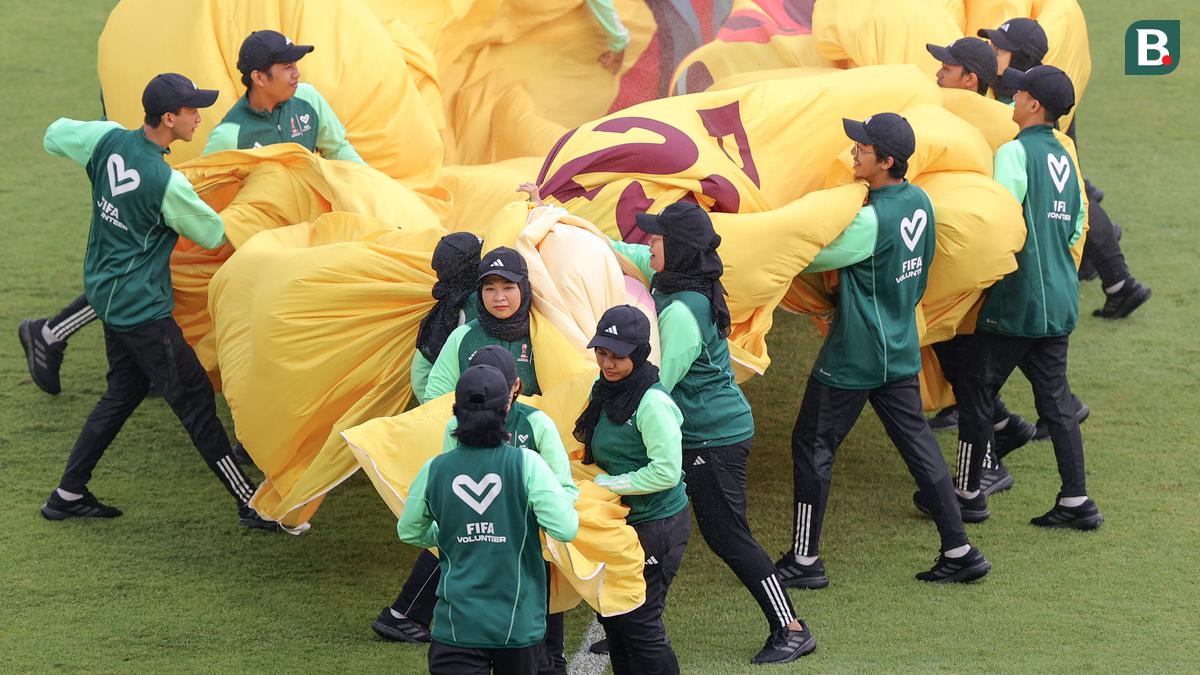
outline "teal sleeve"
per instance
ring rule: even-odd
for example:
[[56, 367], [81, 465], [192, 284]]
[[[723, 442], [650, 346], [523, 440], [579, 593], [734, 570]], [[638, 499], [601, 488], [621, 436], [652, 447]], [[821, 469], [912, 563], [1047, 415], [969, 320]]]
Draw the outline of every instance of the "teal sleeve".
[[413, 393], [420, 405], [425, 402], [424, 394], [433, 364], [426, 358], [421, 351], [415, 350], [413, 358], [410, 367], [410, 377]]
[[1023, 204], [1027, 193], [1028, 185], [1028, 177], [1026, 171], [1026, 153], [1023, 145], [1018, 141], [1014, 140], [1002, 145], [994, 157], [994, 179], [1013, 195], [1017, 202]]
[[[1074, 232], [1069, 242], [1069, 246], [1074, 246], [1083, 234], [1084, 226], [1087, 219], [1087, 205], [1084, 198], [1084, 192], [1081, 186], [1080, 192], [1079, 207], [1079, 214], [1076, 220]], [[1077, 176], [1080, 175], [1077, 170]]]
[[579, 490], [572, 477], [569, 459], [556, 426], [551, 418], [540, 410], [532, 413], [528, 419], [533, 430], [539, 454], [549, 468], [564, 491], [573, 503], [579, 497]]
[[350, 161], [366, 164], [346, 138], [346, 130], [329, 104], [313, 86], [306, 84], [300, 84], [295, 95], [316, 108], [318, 123], [316, 147], [319, 152], [326, 159]]
[[84, 167], [89, 161], [96, 145], [104, 135], [116, 129], [123, 129], [122, 125], [112, 121], [78, 121], [65, 118], [60, 118], [48, 126], [44, 136], [43, 147], [46, 152], [55, 156], [69, 158]]
[[525, 450], [525, 487], [528, 498], [540, 526], [550, 537], [563, 542], [569, 542], [575, 539], [579, 526], [578, 515], [572, 499], [565, 493], [549, 467], [539, 454], [531, 450]]
[[660, 383], [670, 392], [687, 373], [701, 352], [703, 344], [700, 328], [692, 312], [682, 302], [671, 302], [658, 316], [661, 353], [660, 364]]
[[593, 480], [596, 484], [620, 495], [652, 494], [674, 487], [682, 480], [681, 412], [669, 396], [661, 391], [652, 389], [645, 394], [637, 409], [636, 424], [645, 445], [649, 464], [635, 471], [615, 476], [601, 474]]
[[600, 24], [606, 34], [608, 48], [612, 51], [617, 52], [624, 51], [628, 45], [630, 38], [630, 34], [627, 28], [622, 23], [612, 0], [585, 0], [588, 8]]
[[221, 122], [212, 131], [201, 154], [206, 155], [221, 151], [238, 149], [237, 142], [240, 129], [240, 125], [232, 122]]
[[172, 229], [207, 249], [215, 249], [226, 243], [223, 222], [218, 214], [199, 197], [190, 183], [182, 173], [173, 169], [162, 202], [162, 214], [167, 225]]
[[422, 401], [426, 402], [455, 390], [457, 382], [462, 370], [458, 357], [459, 347], [463, 338], [469, 329], [465, 324], [455, 329], [447, 339], [429, 373]]
[[616, 251], [628, 259], [646, 278], [647, 282], [651, 281], [655, 273], [650, 264], [651, 252], [649, 246], [642, 244], [633, 244], [609, 238], [609, 242]]
[[828, 245], [820, 250], [812, 262], [804, 271], [809, 272], [822, 272], [844, 268], [867, 259], [874, 253], [878, 232], [878, 217], [874, 207], [867, 205], [860, 209], [848, 227]]
[[422, 467], [410, 487], [403, 512], [397, 524], [397, 536], [404, 542], [424, 548], [436, 547], [437, 543], [438, 527], [429, 511], [425, 496], [429, 467], [433, 460], [429, 460]]
[[442, 448], [442, 453], [448, 452], [459, 446], [457, 440], [452, 434], [457, 428], [457, 421], [456, 417], [452, 416], [447, 423], [444, 433]]

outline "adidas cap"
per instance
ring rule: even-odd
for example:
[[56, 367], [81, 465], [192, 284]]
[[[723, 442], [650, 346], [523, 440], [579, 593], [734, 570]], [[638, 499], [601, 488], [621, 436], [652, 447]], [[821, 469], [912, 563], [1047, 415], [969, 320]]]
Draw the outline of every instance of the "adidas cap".
[[640, 345], [649, 344], [651, 332], [649, 320], [641, 310], [630, 305], [619, 305], [606, 310], [598, 323], [595, 335], [587, 345], [587, 349], [604, 348], [621, 357], [627, 357]]
[[517, 283], [524, 281], [528, 278], [528, 269], [524, 259], [520, 253], [513, 249], [506, 247], [498, 247], [484, 255], [478, 267], [478, 279], [482, 280], [488, 276], [495, 275]]

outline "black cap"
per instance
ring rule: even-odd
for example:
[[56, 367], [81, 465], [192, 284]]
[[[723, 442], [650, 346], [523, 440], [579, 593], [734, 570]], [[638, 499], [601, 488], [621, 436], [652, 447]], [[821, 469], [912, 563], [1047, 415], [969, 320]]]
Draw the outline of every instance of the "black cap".
[[843, 125], [846, 135], [856, 142], [874, 146], [884, 156], [891, 156], [897, 162], [907, 162], [915, 150], [915, 137], [912, 127], [905, 118], [895, 113], [887, 112], [873, 115], [861, 122], [843, 117]]
[[598, 323], [595, 335], [586, 347], [589, 349], [600, 347], [608, 350], [620, 357], [627, 357], [640, 345], [649, 344], [651, 333], [650, 321], [641, 310], [629, 305], [619, 305], [608, 309], [602, 316]]
[[996, 80], [998, 67], [994, 50], [983, 40], [973, 37], [964, 37], [945, 47], [931, 44], [927, 44], [927, 49], [934, 58], [945, 64], [962, 66], [966, 71], [976, 74], [982, 81], [991, 86]]
[[147, 114], [156, 115], [176, 111], [183, 107], [204, 108], [211, 106], [220, 94], [217, 90], [200, 89], [188, 78], [175, 72], [156, 75], [146, 86], [142, 96], [143, 109]]
[[1038, 22], [1027, 18], [1017, 18], [1006, 22], [996, 29], [980, 29], [977, 34], [992, 41], [995, 46], [1008, 51], [1024, 53], [1039, 62], [1043, 59], [1048, 51], [1048, 40], [1045, 32]]
[[1006, 69], [1003, 78], [1004, 86], [1015, 91], [1026, 91], [1044, 107], [1056, 116], [1066, 115], [1075, 104], [1075, 94], [1073, 84], [1068, 76], [1061, 70], [1053, 66], [1038, 65], [1025, 72], [1012, 68]]
[[668, 206], [659, 214], [640, 213], [636, 215], [636, 225], [648, 234], [654, 234], [670, 237], [673, 241], [706, 251], [712, 247], [716, 234], [709, 215], [702, 207], [690, 202], [677, 202]]
[[486, 365], [494, 367], [503, 374], [510, 389], [515, 383], [517, 378], [516, 363], [512, 354], [506, 349], [498, 345], [486, 345], [475, 352], [469, 358], [469, 366]]
[[457, 409], [473, 411], [492, 410], [503, 410], [510, 400], [511, 388], [505, 381], [503, 373], [492, 365], [475, 365], [467, 368], [458, 379], [455, 392], [455, 405]]
[[282, 34], [272, 30], [260, 30], [251, 33], [243, 42], [240, 48], [237, 66], [240, 72], [247, 75], [255, 70], [266, 71], [275, 63], [291, 63], [299, 60], [305, 55], [314, 50], [313, 46], [293, 44], [291, 40]]
[[484, 255], [478, 266], [478, 279], [482, 280], [486, 277], [492, 275], [499, 276], [513, 282], [520, 283], [528, 278], [528, 268], [522, 255], [515, 250], [507, 247], [498, 247]]

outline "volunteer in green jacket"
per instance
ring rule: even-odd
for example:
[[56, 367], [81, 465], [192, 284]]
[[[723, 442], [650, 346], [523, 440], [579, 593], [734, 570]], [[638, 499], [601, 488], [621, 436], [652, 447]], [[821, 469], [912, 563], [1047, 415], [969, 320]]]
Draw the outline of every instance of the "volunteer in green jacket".
[[299, 60], [314, 50], [313, 46], [293, 44], [287, 37], [273, 30], [259, 30], [250, 34], [242, 43], [237, 65], [247, 92], [234, 105], [210, 134], [204, 154], [233, 149], [246, 149], [287, 142], [296, 143], [313, 152], [318, 152], [326, 159], [365, 163], [348, 141], [344, 127], [328, 103], [312, 85], [300, 82]]
[[681, 563], [690, 533], [688, 498], [682, 470], [681, 426], [683, 415], [659, 380], [659, 370], [650, 361], [650, 320], [636, 307], [621, 305], [605, 311], [587, 348], [593, 349], [601, 372], [591, 391], [588, 405], [577, 421], [574, 436], [585, 445], [584, 464], [595, 464], [603, 471], [593, 482], [621, 496], [621, 502], [629, 508], [625, 521], [636, 531], [646, 559], [643, 571], [646, 588], [646, 601], [634, 610], [618, 616], [598, 617], [606, 632], [613, 674], [641, 673], [657, 675], [679, 673], [679, 667], [662, 620], [668, 589]]
[[730, 329], [730, 317], [720, 279], [724, 267], [717, 251], [720, 241], [705, 210], [695, 204], [681, 202], [668, 206], [658, 215], [638, 214], [637, 225], [651, 237], [649, 246], [613, 241], [614, 247], [638, 266], [650, 281], [658, 315], [661, 352], [659, 380], [682, 412], [683, 463], [687, 490], [702, 536], [756, 600], [767, 621], [770, 634], [763, 648], [751, 661], [756, 664], [791, 662], [816, 648], [816, 641], [807, 627], [797, 619], [791, 602], [781, 586], [772, 560], [753, 537], [747, 520], [746, 469], [754, 433], [754, 422], [750, 406], [734, 379], [726, 338]]
[[1037, 411], [1048, 423], [1062, 485], [1053, 509], [1030, 522], [1038, 526], [1094, 529], [1104, 521], [1094, 501], [1087, 497], [1082, 439], [1067, 379], [1068, 342], [1078, 320], [1078, 279], [1070, 248], [1082, 234], [1084, 208], [1078, 169], [1053, 133], [1055, 122], [1075, 105], [1074, 88], [1068, 76], [1056, 67], [1041, 65], [1024, 73], [1011, 68], [1004, 73], [1005, 84], [1015, 92], [1013, 118], [1021, 129], [1017, 137], [996, 151], [994, 176], [1022, 205], [1027, 231], [1024, 247], [1017, 254], [1018, 268], [991, 287], [980, 311], [976, 331], [976, 349], [969, 366], [960, 411], [959, 444], [969, 469], [961, 488], [969, 497], [977, 492], [984, 455], [993, 442], [989, 420], [993, 397], [1015, 368], [1020, 368], [1032, 384]]
[[517, 250], [500, 246], [485, 255], [477, 267], [477, 297], [481, 309], [477, 319], [470, 321], [451, 332], [431, 368], [422, 401], [427, 401], [453, 391], [460, 374], [474, 352], [489, 344], [497, 344], [507, 349], [514, 357], [525, 395], [540, 394], [534, 367], [534, 356], [529, 331], [532, 294], [525, 260]]
[[213, 105], [218, 92], [198, 88], [185, 76], [169, 73], [154, 77], [143, 91], [144, 125], [131, 131], [114, 122], [80, 122], [63, 118], [52, 123], [45, 133], [44, 146], [49, 154], [68, 158], [85, 167], [92, 184], [93, 211], [84, 266], [84, 288], [103, 325], [108, 363], [107, 389], [90, 414], [69, 457], [61, 481], [40, 509], [46, 519], [61, 520], [72, 517], [118, 517], [123, 512], [100, 502], [87, 488], [95, 467], [123, 425], [145, 397], [151, 381], [182, 422], [207, 465], [236, 500], [241, 525], [275, 531], [279, 524], [261, 518], [248, 504], [256, 489], [231, 457], [228, 438], [216, 415], [214, 394], [208, 377], [171, 315], [174, 303], [168, 259], [180, 233], [210, 249], [226, 243], [221, 218], [199, 198], [185, 177], [162, 160], [173, 141], [190, 141], [200, 121], [199, 109]]
[[832, 323], [812, 370], [792, 435], [795, 497], [793, 549], [777, 563], [784, 586], [821, 589], [829, 584], [818, 549], [837, 449], [869, 400], [922, 492], [931, 496], [929, 506], [941, 537], [941, 553], [933, 568], [916, 576], [919, 580], [935, 582], [967, 582], [984, 576], [991, 568], [978, 549], [968, 543], [949, 470], [923, 414], [918, 377], [921, 361], [915, 311], [927, 284], [926, 274], [935, 252], [935, 215], [928, 195], [904, 179], [915, 144], [914, 132], [905, 118], [893, 113], [879, 113], [861, 122], [847, 119], [843, 122], [846, 133], [854, 142], [854, 177], [869, 184], [868, 201], [842, 235], [820, 251], [806, 272], [839, 271], [836, 306]]
[[424, 394], [430, 372], [447, 339], [454, 330], [479, 316], [477, 268], [480, 260], [482, 241], [471, 232], [457, 232], [443, 236], [432, 253], [432, 267], [438, 278], [432, 289], [435, 305], [421, 322], [410, 370], [413, 394], [421, 404], [425, 402]]
[[[511, 435], [510, 444], [522, 449], [533, 450], [541, 456], [573, 503], [580, 493], [571, 475], [570, 463], [557, 428], [549, 416], [536, 408], [517, 400], [521, 390], [521, 382], [517, 376], [515, 360], [507, 350], [497, 345], [487, 345], [478, 350], [470, 359], [470, 366], [490, 365], [503, 373], [511, 391], [511, 401], [505, 424]], [[438, 557], [424, 550], [419, 556], [399, 596], [392, 606], [383, 610], [371, 627], [384, 639], [406, 642], [427, 642], [436, 599], [435, 591], [440, 574]], [[559, 613], [547, 616], [544, 661], [538, 672], [566, 674], [566, 663], [563, 648], [563, 615]], [[443, 451], [447, 452], [458, 445], [452, 433], [458, 426], [453, 417], [447, 425]]]
[[396, 530], [401, 540], [423, 548], [438, 547], [441, 570], [429, 657], [429, 672], [455, 674], [471, 672], [536, 674], [546, 627], [547, 581], [538, 527], [557, 540], [570, 542], [578, 531], [578, 513], [553, 472], [537, 452], [512, 446], [505, 422], [512, 391], [503, 374], [493, 366], [479, 365], [466, 369], [456, 386], [454, 412], [458, 427], [452, 432], [460, 446], [426, 462], [414, 480]]

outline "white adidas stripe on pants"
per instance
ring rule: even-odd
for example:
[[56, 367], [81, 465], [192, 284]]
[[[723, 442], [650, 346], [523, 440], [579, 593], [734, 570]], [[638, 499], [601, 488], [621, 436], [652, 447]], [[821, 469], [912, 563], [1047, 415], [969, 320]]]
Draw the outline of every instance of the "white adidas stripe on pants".
[[802, 556], [807, 556], [810, 547], [808, 541], [811, 529], [812, 504], [797, 503], [796, 528], [794, 534], [794, 549], [795, 555]]
[[94, 309], [89, 305], [68, 317], [58, 324], [50, 328], [50, 332], [54, 334], [59, 340], [64, 340], [84, 325], [96, 319], [97, 315]]
[[253, 491], [240, 470], [233, 462], [232, 458], [228, 454], [217, 461], [216, 465], [226, 479], [227, 483], [232, 489], [236, 496], [240, 498], [243, 503], [248, 502], [253, 495]]
[[790, 604], [787, 600], [785, 595], [779, 583], [777, 575], [773, 575], [762, 580], [761, 583], [781, 624], [781, 625], [786, 626], [796, 619], [790, 608]]

